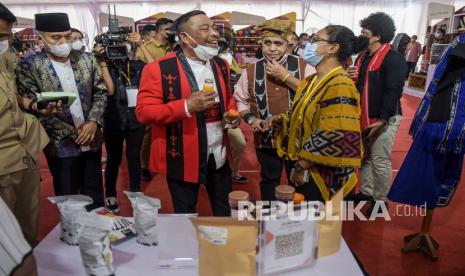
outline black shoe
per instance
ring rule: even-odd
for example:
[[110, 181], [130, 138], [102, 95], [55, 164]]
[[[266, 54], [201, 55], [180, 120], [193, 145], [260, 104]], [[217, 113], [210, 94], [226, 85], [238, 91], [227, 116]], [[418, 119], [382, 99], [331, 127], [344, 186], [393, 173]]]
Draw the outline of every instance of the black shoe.
[[142, 181], [143, 181], [147, 182], [152, 180], [153, 176], [148, 169], [142, 169], [141, 172], [141, 177]]
[[373, 202], [374, 200], [372, 196], [367, 195], [360, 192], [361, 193], [356, 194], [353, 196], [349, 198], [346, 199], [352, 201], [357, 202], [367, 201], [368, 202]]
[[114, 197], [108, 197], [106, 198], [105, 199], [105, 208], [108, 212], [117, 213], [119, 212], [119, 205], [117, 199]]
[[246, 177], [242, 176], [232, 176], [233, 183], [234, 182], [243, 184], [248, 182], [248, 179]]

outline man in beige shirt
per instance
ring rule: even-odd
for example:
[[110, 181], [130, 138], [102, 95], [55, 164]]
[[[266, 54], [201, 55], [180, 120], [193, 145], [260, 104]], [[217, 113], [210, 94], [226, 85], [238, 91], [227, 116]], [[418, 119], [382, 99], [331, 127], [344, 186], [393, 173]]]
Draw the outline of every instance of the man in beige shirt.
[[[40, 179], [38, 161], [40, 153], [49, 141], [48, 136], [37, 119], [33, 115], [25, 113], [20, 109], [19, 104], [24, 108], [25, 106], [37, 112], [37, 104], [17, 94], [14, 71], [16, 61], [16, 57], [9, 47], [12, 35], [12, 26], [16, 19], [14, 15], [4, 6], [0, 3], [0, 153], [0, 196], [16, 217], [27, 240], [31, 245], [35, 245], [39, 211]], [[44, 114], [59, 111], [48, 109], [40, 111]]]
[[[174, 37], [174, 32], [172, 31], [173, 25], [173, 21], [166, 18], [161, 18], [156, 23], [154, 28], [155, 32], [155, 36], [142, 44], [149, 55], [148, 58], [146, 53], [144, 56], [144, 50], [141, 46], [135, 51], [136, 59], [147, 63], [164, 56], [170, 52], [172, 47], [175, 42]], [[147, 125], [141, 150], [141, 169], [142, 167], [141, 177], [143, 181], [149, 181], [153, 178], [149, 168], [151, 138], [151, 128]]]
[[[143, 45], [147, 51], [150, 57], [145, 56], [142, 47], [139, 47], [136, 51], [135, 55], [137, 60], [144, 61], [142, 62], [148, 63], [160, 57], [164, 56], [171, 51], [171, 48], [174, 43], [174, 34], [171, 30], [173, 26], [173, 21], [169, 19], [165, 18], [160, 18], [157, 22], [154, 27], [155, 34], [150, 38], [148, 40], [144, 38], [144, 42]], [[149, 31], [149, 33], [153, 33], [153, 31]]]

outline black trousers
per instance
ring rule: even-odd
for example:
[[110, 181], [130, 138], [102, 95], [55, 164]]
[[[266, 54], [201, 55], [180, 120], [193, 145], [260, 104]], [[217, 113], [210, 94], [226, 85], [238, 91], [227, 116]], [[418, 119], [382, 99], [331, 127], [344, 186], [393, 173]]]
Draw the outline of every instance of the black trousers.
[[406, 79], [407, 78], [409, 77], [410, 73], [414, 73], [415, 71], [415, 67], [416, 69], [417, 62], [407, 62], [407, 67], [408, 67]]
[[[228, 201], [228, 196], [232, 189], [232, 181], [231, 170], [228, 163], [219, 169], [216, 169], [215, 159], [211, 154], [208, 161], [207, 183], [205, 185], [207, 190], [214, 216], [230, 216], [230, 207]], [[197, 183], [191, 183], [173, 179], [171, 178], [166, 178], [172, 199], [175, 213], [196, 213], [196, 209], [199, 187], [201, 186]]]
[[130, 182], [130, 190], [133, 192], [138, 192], [141, 188], [141, 183], [140, 169], [141, 171], [140, 156], [141, 146], [145, 131], [144, 127], [125, 130], [105, 129], [104, 134], [105, 144], [107, 152], [107, 162], [105, 172], [105, 197], [116, 197], [116, 184], [120, 166], [122, 159], [124, 142], [126, 141], [126, 156], [128, 167]]
[[83, 152], [81, 156], [75, 157], [58, 158], [46, 155], [48, 165], [53, 177], [53, 180], [55, 195], [83, 194], [89, 196], [93, 199], [93, 204], [87, 207], [89, 210], [104, 206], [103, 205], [103, 184], [102, 177], [101, 154], [101, 148], [97, 152]]
[[261, 200], [268, 201], [276, 200], [275, 195], [275, 188], [280, 184], [283, 167], [285, 168], [288, 179], [289, 180], [291, 170], [293, 166], [293, 162], [288, 161], [283, 159], [279, 157], [275, 149], [261, 148], [256, 148], [257, 158], [261, 166], [261, 172], [260, 170], [261, 179], [260, 184]]

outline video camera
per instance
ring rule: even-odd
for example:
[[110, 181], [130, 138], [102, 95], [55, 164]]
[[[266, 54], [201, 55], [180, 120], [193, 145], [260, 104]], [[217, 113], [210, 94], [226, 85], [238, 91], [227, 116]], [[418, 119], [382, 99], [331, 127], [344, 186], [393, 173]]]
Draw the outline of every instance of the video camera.
[[95, 43], [103, 45], [105, 49], [104, 53], [98, 53], [94, 51], [94, 54], [98, 57], [104, 58], [110, 60], [123, 60], [127, 59], [129, 54], [125, 45], [118, 45], [117, 42], [127, 41], [128, 35], [131, 31], [129, 27], [120, 27], [118, 20], [116, 16], [116, 9], [114, 5], [114, 17], [113, 19], [110, 10], [110, 5], [108, 5], [108, 32], [98, 35], [94, 39]]

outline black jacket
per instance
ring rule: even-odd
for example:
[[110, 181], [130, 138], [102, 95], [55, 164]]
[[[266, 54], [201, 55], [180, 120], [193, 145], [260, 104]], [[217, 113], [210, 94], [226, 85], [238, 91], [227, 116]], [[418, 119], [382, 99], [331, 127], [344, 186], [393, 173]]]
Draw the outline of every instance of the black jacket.
[[[400, 99], [402, 95], [405, 82], [405, 77], [407, 70], [407, 65], [403, 56], [395, 50], [391, 50], [386, 56], [378, 72], [371, 72], [368, 79], [369, 83], [369, 117], [387, 121], [388, 121], [390, 117], [397, 115], [402, 115]], [[362, 93], [365, 79], [366, 71], [371, 57], [366, 54], [365, 59], [362, 63], [359, 75], [359, 79], [357, 85], [358, 90]]]
[[[465, 44], [458, 44], [448, 57], [448, 63], [438, 83], [437, 82], [436, 92], [432, 99], [427, 121], [432, 122], [444, 122], [450, 120], [451, 114], [451, 106], [453, 90], [457, 87], [456, 82], [460, 82], [462, 77], [465, 72]], [[457, 102], [457, 99], [453, 100]]]
[[[124, 76], [119, 73], [120, 69], [124, 70], [123, 72], [127, 75], [127, 64], [125, 63], [118, 64], [119, 68], [111, 62], [108, 62], [108, 66], [115, 88], [115, 93], [113, 96], [109, 96], [104, 116], [104, 129], [121, 130], [131, 130], [143, 127], [138, 121], [135, 114], [135, 107], [127, 108], [126, 86], [130, 86]], [[130, 78], [132, 86], [139, 87], [142, 70], [146, 63], [139, 61], [130, 61]]]

